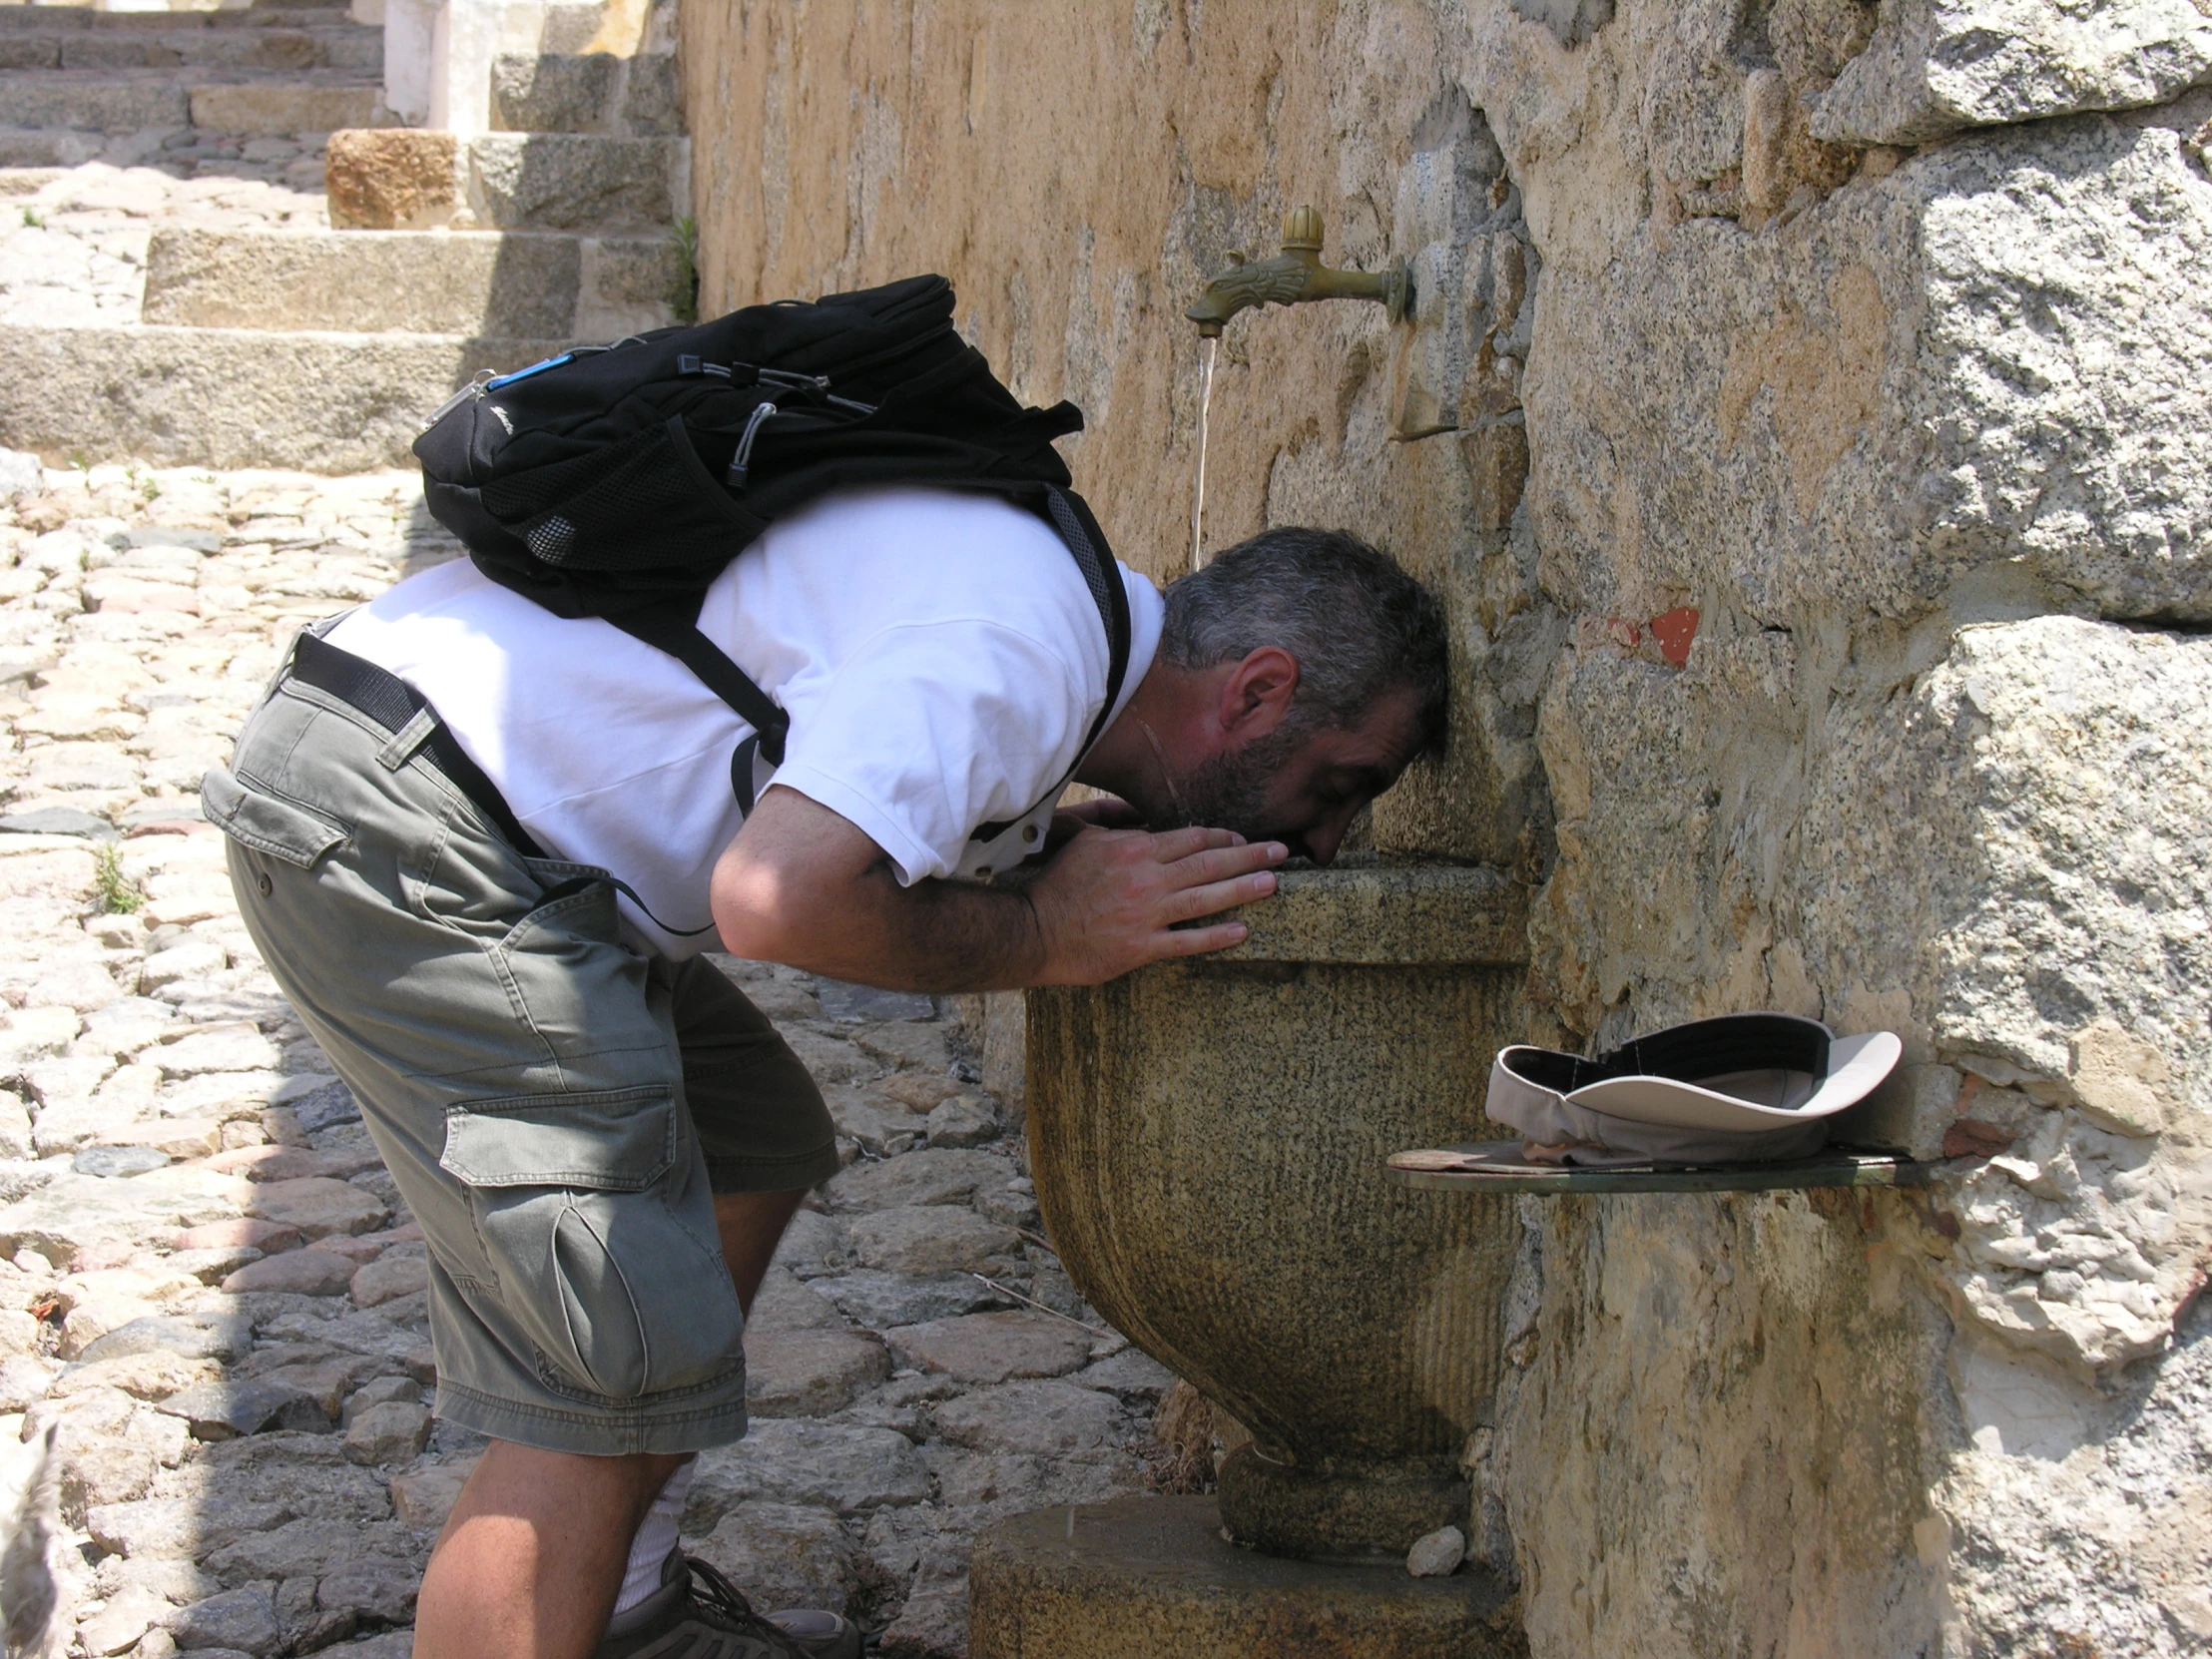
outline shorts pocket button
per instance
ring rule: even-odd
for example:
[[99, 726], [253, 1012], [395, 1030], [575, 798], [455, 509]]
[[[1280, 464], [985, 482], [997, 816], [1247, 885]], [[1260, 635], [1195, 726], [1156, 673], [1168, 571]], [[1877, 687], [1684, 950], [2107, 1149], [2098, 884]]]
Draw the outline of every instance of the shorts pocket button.
[[257, 879], [257, 886], [261, 895], [265, 897], [270, 896], [273, 890], [273, 882], [271, 876], [265, 872], [259, 875]]

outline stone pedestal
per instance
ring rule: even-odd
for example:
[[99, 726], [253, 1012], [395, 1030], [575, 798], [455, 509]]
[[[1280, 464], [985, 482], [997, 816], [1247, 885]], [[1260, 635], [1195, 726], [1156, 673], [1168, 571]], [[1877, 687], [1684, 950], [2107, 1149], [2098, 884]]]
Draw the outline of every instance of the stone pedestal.
[[1399, 1566], [1329, 1566], [1284, 1560], [1228, 1543], [1212, 1499], [1129, 1497], [1102, 1505], [1051, 1508], [1003, 1522], [980, 1537], [971, 1563], [970, 1659], [1253, 1659], [1257, 1654], [1302, 1659], [1506, 1659], [1527, 1653], [1512, 1598], [1487, 1576], [1466, 1570], [1440, 1579], [1413, 1579]]
[[1222, 1470], [1221, 1515], [1238, 1542], [1319, 1562], [1399, 1561], [1415, 1538], [1468, 1517], [1469, 1491], [1459, 1461], [1490, 1405], [1499, 1366], [1498, 1309], [1519, 1231], [1509, 1200], [1460, 1202], [1394, 1189], [1383, 1169], [1391, 1151], [1481, 1137], [1481, 1086], [1496, 1049], [1519, 1038], [1525, 890], [1486, 868], [1376, 862], [1285, 874], [1278, 896], [1246, 913], [1253, 933], [1235, 952], [1147, 969], [1100, 987], [1029, 995], [1028, 1126], [1039, 1204], [1069, 1273], [1094, 1307], [1251, 1430], [1255, 1440]]

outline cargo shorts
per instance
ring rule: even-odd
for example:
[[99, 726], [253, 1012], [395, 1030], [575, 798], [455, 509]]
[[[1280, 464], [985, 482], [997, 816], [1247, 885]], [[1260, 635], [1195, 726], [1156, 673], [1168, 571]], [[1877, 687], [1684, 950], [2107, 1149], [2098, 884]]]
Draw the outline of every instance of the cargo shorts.
[[833, 1127], [817, 1087], [771, 1024], [710, 961], [650, 958], [622, 942], [608, 871], [518, 852], [420, 749], [423, 719], [394, 734], [322, 689], [284, 678], [246, 724], [231, 770], [210, 773], [202, 791], [208, 818], [230, 835], [229, 864], [248, 929], [282, 991], [360, 1103], [368, 1131], [425, 1236], [439, 1415], [494, 1437], [577, 1454], [686, 1453], [739, 1439], [746, 1427], [743, 1315], [718, 1245], [713, 1195], [810, 1188], [838, 1169]]

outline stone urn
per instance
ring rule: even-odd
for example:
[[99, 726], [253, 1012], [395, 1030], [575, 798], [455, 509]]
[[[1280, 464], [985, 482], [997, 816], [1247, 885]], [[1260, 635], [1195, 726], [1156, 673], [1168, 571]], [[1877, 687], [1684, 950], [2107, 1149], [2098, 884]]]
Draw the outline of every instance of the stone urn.
[[1067, 1271], [1088, 1300], [1141, 1347], [1234, 1415], [1254, 1436], [1221, 1469], [1221, 1519], [1234, 1539], [1280, 1555], [1341, 1562], [1397, 1558], [1424, 1532], [1469, 1521], [1461, 1455], [1489, 1411], [1499, 1365], [1501, 1302], [1518, 1235], [1510, 1200], [1408, 1192], [1385, 1180], [1384, 1159], [1399, 1149], [1499, 1136], [1478, 1113], [1495, 1050], [1521, 1038], [1526, 893], [1490, 868], [1369, 863], [1285, 874], [1277, 897], [1245, 912], [1252, 936], [1234, 952], [1146, 969], [1101, 987], [1031, 993], [1027, 1002], [1028, 1129], [1038, 1200]]

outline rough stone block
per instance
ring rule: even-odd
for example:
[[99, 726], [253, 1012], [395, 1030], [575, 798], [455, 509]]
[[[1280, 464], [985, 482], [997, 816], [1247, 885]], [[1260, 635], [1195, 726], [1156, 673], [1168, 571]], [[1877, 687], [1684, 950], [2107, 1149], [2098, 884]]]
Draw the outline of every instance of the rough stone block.
[[341, 1426], [349, 1428], [358, 1415], [373, 1406], [391, 1402], [420, 1403], [421, 1385], [409, 1377], [379, 1377], [371, 1380], [349, 1394], [343, 1401], [339, 1419]]
[[277, 1653], [283, 1641], [276, 1617], [272, 1583], [242, 1585], [177, 1612], [169, 1622], [169, 1630], [183, 1649], [220, 1649], [246, 1653], [260, 1659]]
[[191, 125], [186, 89], [161, 79], [115, 79], [96, 74], [61, 73], [0, 74], [0, 124], [24, 128], [75, 128], [93, 131], [132, 132], [154, 129], [180, 129]]
[[502, 132], [579, 134], [605, 131], [623, 61], [609, 53], [585, 54], [504, 54], [494, 58], [491, 71], [491, 110], [493, 130]]
[[1098, 1456], [1108, 1451], [1125, 1434], [1126, 1418], [1120, 1406], [1110, 1395], [1062, 1382], [1018, 1382], [981, 1389], [935, 1406], [932, 1415], [939, 1436], [949, 1443], [976, 1450], [1059, 1457]]
[[427, 1262], [421, 1256], [387, 1255], [354, 1270], [349, 1283], [351, 1299], [362, 1308], [378, 1307], [404, 1297], [418, 1294], [427, 1289]]
[[334, 1296], [344, 1292], [356, 1269], [351, 1263], [335, 1255], [317, 1250], [298, 1250], [257, 1261], [229, 1275], [221, 1284], [227, 1294], [241, 1295], [253, 1292], [280, 1292], [312, 1296]]
[[1012, 1230], [983, 1220], [972, 1212], [942, 1205], [893, 1209], [854, 1218], [847, 1229], [856, 1256], [863, 1267], [917, 1274], [968, 1272], [1000, 1277], [1021, 1272], [1025, 1261], [1019, 1237]]
[[[574, 328], [582, 338], [619, 337], [625, 331], [666, 325], [676, 319], [676, 305], [692, 296], [679, 288], [686, 278], [685, 263], [672, 237], [651, 238], [592, 238], [582, 243], [583, 263]], [[797, 1017], [816, 1017], [802, 1009]]]
[[942, 1102], [930, 1111], [926, 1120], [929, 1146], [933, 1149], [975, 1147], [996, 1139], [1001, 1131], [996, 1108], [980, 1096], [962, 1095]]
[[92, 1508], [87, 1515], [87, 1528], [101, 1548], [129, 1558], [194, 1558], [208, 1554], [247, 1533], [274, 1528], [287, 1517], [281, 1504], [233, 1500], [214, 1493], [196, 1497], [147, 1499]]
[[970, 1576], [971, 1651], [983, 1659], [1047, 1652], [1059, 1659], [1123, 1659], [1171, 1653], [1186, 1659], [1238, 1659], [1277, 1648], [1288, 1630], [1307, 1651], [1358, 1653], [1365, 1659], [1412, 1659], [1443, 1653], [1497, 1659], [1525, 1651], [1509, 1587], [1487, 1574], [1420, 1580], [1369, 1567], [1290, 1562], [1239, 1548], [1221, 1539], [1219, 1510], [1211, 1499], [1126, 1497], [1103, 1504], [1056, 1508], [1003, 1521], [979, 1538]]
[[[0, 327], [0, 436], [64, 453], [81, 450], [90, 457], [135, 456], [148, 463], [209, 466], [276, 465], [322, 471], [363, 470], [405, 462], [420, 421], [446, 393], [483, 367], [511, 370], [556, 352], [566, 340], [492, 340], [443, 335], [355, 335], [151, 327], [51, 329]], [[76, 767], [86, 787], [108, 787], [128, 773], [130, 789], [138, 789], [137, 767], [103, 760]], [[179, 921], [234, 911], [227, 889], [211, 886], [208, 902], [164, 916]]]
[[349, 1461], [372, 1466], [388, 1466], [405, 1462], [420, 1454], [429, 1436], [432, 1420], [430, 1411], [418, 1402], [392, 1401], [366, 1407], [344, 1430], [344, 1451]]
[[[2212, 616], [2212, 337], [2201, 327], [2196, 296], [2212, 284], [2212, 193], [2168, 126], [2081, 117], [1964, 137], [1827, 196], [1778, 240], [1696, 235], [1632, 244], [1633, 277], [1548, 269], [1546, 302], [1594, 328], [1587, 347], [1528, 384], [1530, 430], [1544, 433], [1529, 474], [1559, 602], [1634, 633], [1668, 607], [1641, 594], [1736, 595], [1761, 629], [1830, 610], [1899, 617], [1940, 602], [1959, 583], [2030, 578], [2120, 618]], [[1743, 680], [1788, 672], [1749, 659], [1796, 643], [1779, 634], [1710, 644], [1740, 653]], [[1600, 362], [1621, 364], [1623, 403], [1595, 396], [1579, 376]], [[2108, 272], [2128, 269], [2139, 299], [2120, 313], [2099, 298]], [[1700, 416], [1653, 426], [1625, 413], [1682, 400]], [[1639, 535], [1623, 539], [1615, 511], [1633, 477]], [[1654, 563], [1646, 554], [1662, 543], [1685, 550]]]
[[489, 332], [556, 338], [570, 332], [576, 317], [581, 254], [574, 237], [453, 233], [430, 237], [408, 232], [276, 233], [164, 229], [149, 242], [143, 319], [151, 323], [260, 329], [391, 330], [468, 335]]
[[449, 219], [458, 200], [456, 141], [451, 133], [394, 128], [332, 131], [325, 148], [325, 180], [327, 209], [332, 226], [342, 229], [422, 229]]
[[88, 1345], [79, 1358], [88, 1363], [135, 1355], [165, 1352], [189, 1359], [208, 1358], [227, 1364], [239, 1361], [251, 1351], [253, 1341], [252, 1322], [247, 1316], [226, 1311], [198, 1311], [184, 1314], [147, 1316], [115, 1329]]
[[471, 140], [466, 148], [467, 200], [482, 224], [501, 229], [553, 230], [625, 225], [667, 225], [675, 212], [670, 182], [676, 141], [573, 135], [488, 134]]
[[930, 1476], [906, 1436], [890, 1429], [814, 1423], [796, 1419], [767, 1419], [738, 1444], [701, 1453], [682, 1525], [687, 1536], [709, 1533], [725, 1514], [739, 1505], [760, 1501], [800, 1504], [847, 1513], [924, 1502], [931, 1494]]
[[251, 1247], [266, 1255], [274, 1255], [300, 1247], [301, 1240], [297, 1229], [279, 1223], [244, 1218], [231, 1218], [188, 1229], [174, 1236], [174, 1249], [180, 1252], [231, 1247]]
[[685, 131], [681, 77], [674, 54], [641, 54], [627, 60], [627, 76], [622, 98], [621, 125], [632, 136], [677, 136]]
[[865, 1269], [835, 1277], [817, 1278], [807, 1292], [826, 1299], [846, 1317], [868, 1329], [882, 1331], [1009, 1307], [1010, 1300], [967, 1273], [915, 1274]]
[[891, 1367], [882, 1342], [871, 1334], [837, 1330], [759, 1332], [749, 1326], [746, 1343], [748, 1410], [755, 1417], [820, 1417], [840, 1410], [860, 1392], [888, 1379]]
[[[342, 1565], [321, 1577], [315, 1584], [316, 1605], [321, 1608], [389, 1624], [405, 1624], [412, 1621], [421, 1574], [408, 1563], [380, 1556], [368, 1556]], [[397, 1632], [403, 1639], [409, 1632]]]
[[[306, 1239], [317, 1239], [333, 1233], [361, 1234], [382, 1226], [389, 1216], [385, 1206], [365, 1190], [348, 1182], [312, 1177], [304, 1179], [259, 1184], [246, 1204], [250, 1216], [294, 1228]], [[338, 1258], [337, 1265], [350, 1273], [351, 1265]]]
[[190, 95], [192, 125], [205, 130], [240, 136], [315, 134], [373, 127], [381, 104], [375, 88], [364, 86], [315, 86], [275, 83], [195, 86]]
[[1885, 7], [1869, 44], [1814, 102], [1810, 131], [1820, 139], [1860, 145], [1917, 145], [1971, 127], [2021, 123], [2092, 110], [2118, 110], [2168, 101], [2212, 74], [2212, 19], [2189, 0], [2126, 0], [2090, 7], [1998, 0], [1909, 0]]
[[1028, 1311], [980, 1314], [888, 1331], [884, 1339], [901, 1366], [943, 1373], [966, 1384], [995, 1384], [1019, 1378], [1056, 1378], [1074, 1372], [1090, 1363], [1093, 1334], [1067, 1321]]
[[273, 1427], [317, 1429], [327, 1425], [319, 1406], [299, 1390], [270, 1380], [202, 1382], [158, 1403], [156, 1410], [183, 1419], [196, 1439], [213, 1440], [256, 1434]]
[[850, 1166], [830, 1180], [827, 1190], [831, 1205], [839, 1211], [871, 1212], [906, 1206], [960, 1205], [970, 1202], [980, 1187], [1001, 1185], [1013, 1174], [1010, 1162], [979, 1151], [932, 1149]]
[[756, 1503], [726, 1514], [706, 1537], [688, 1542], [687, 1550], [728, 1573], [762, 1609], [821, 1608], [844, 1614], [860, 1581], [859, 1555], [832, 1511], [779, 1503]]

